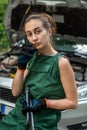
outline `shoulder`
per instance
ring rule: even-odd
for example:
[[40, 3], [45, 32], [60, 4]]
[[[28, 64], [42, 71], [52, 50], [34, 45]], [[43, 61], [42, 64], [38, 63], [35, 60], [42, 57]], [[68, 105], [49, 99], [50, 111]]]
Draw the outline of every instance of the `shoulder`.
[[59, 66], [58, 64], [59, 68], [58, 66], [59, 70], [62, 83], [63, 81], [64, 83], [66, 79], [67, 82], [67, 80], [71, 80], [72, 77], [72, 80], [74, 76], [74, 72], [71, 64], [70, 63], [69, 59], [64, 57], [61, 57], [59, 60]]
[[69, 59], [66, 57], [63, 56], [59, 58], [59, 68], [61, 69], [65, 68], [63, 69], [68, 69], [66, 68], [71, 67], [71, 65]]

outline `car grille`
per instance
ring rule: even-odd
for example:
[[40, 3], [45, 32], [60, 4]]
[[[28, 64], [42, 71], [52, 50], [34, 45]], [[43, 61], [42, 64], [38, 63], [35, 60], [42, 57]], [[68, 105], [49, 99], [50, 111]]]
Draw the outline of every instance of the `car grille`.
[[16, 98], [12, 95], [11, 89], [8, 89], [0, 87], [0, 99], [1, 99], [14, 103], [16, 102]]

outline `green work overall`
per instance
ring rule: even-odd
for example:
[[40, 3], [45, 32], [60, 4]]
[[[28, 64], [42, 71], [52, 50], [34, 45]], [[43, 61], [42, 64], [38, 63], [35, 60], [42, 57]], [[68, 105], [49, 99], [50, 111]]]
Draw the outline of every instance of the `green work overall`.
[[[60, 75], [58, 63], [60, 57], [61, 57], [59, 53], [58, 53], [54, 56], [48, 56], [40, 55], [37, 53], [35, 53], [35, 54], [31, 60], [30, 61], [28, 65], [29, 73], [25, 81], [24, 86], [23, 94], [17, 99], [15, 108], [6, 116], [4, 117], [0, 123], [0, 130], [25, 130], [26, 118], [27, 117], [23, 115], [21, 110], [23, 105], [22, 103], [25, 99], [25, 90], [26, 86], [30, 88], [30, 92], [32, 100], [33, 99], [46, 98], [51, 99], [55, 99], [55, 100], [64, 98], [65, 96], [64, 90], [63, 89], [62, 84], [60, 80]], [[61, 117], [61, 111], [59, 110], [44, 108], [43, 109], [35, 114], [34, 115], [35, 130], [58, 130], [57, 125]], [[31, 130], [31, 128], [28, 129]]]

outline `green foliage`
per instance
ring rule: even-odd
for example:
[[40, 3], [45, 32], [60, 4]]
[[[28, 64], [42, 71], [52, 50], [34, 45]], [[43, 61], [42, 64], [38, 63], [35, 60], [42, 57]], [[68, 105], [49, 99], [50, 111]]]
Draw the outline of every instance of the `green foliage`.
[[7, 4], [6, 6], [6, 4], [2, 4], [8, 2], [6, 1], [8, 0], [3, 0], [5, 1], [2, 1], [2, 3], [0, 1], [0, 51], [2, 51], [9, 48], [9, 44], [7, 38], [4, 27], [4, 18]]
[[9, 0], [0, 0], [0, 5], [3, 4], [7, 4]]

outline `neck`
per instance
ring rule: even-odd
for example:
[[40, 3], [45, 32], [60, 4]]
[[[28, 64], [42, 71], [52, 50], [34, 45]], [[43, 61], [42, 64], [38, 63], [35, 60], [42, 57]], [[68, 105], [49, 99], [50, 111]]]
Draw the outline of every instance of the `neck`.
[[51, 48], [45, 48], [45, 49], [41, 51], [40, 49], [39, 53], [40, 51], [40, 54], [49, 56], [53, 56], [58, 53], [53, 47], [49, 47]]

